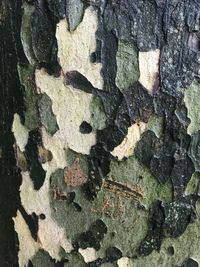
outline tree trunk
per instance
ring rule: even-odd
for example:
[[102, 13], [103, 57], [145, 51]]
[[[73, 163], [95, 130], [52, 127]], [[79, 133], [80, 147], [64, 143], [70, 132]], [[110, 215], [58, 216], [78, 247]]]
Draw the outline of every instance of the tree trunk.
[[0, 153], [1, 166], [0, 209], [0, 266], [41, 267], [61, 266], [66, 267], [88, 267], [193, 266], [199, 266], [200, 224], [198, 213], [199, 209], [200, 133], [199, 103], [200, 89], [199, 79], [200, 45], [200, 4], [197, 0], [184, 1], [174, 0], [131, 1], [39, 0], [2, 0], [0, 4], [1, 60], [0, 82], [2, 95], [0, 105], [1, 138]]

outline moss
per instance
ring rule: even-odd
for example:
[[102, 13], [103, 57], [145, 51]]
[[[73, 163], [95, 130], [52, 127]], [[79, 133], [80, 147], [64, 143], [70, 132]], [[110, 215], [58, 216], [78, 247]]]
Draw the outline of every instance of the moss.
[[36, 92], [35, 78], [34, 71], [35, 73], [35, 69], [33, 66], [29, 65], [18, 65], [18, 70], [21, 83], [24, 87], [24, 92], [25, 116], [25, 121], [24, 125], [30, 130], [32, 130], [40, 126], [39, 116], [38, 111], [37, 104], [38, 100], [38, 96]]

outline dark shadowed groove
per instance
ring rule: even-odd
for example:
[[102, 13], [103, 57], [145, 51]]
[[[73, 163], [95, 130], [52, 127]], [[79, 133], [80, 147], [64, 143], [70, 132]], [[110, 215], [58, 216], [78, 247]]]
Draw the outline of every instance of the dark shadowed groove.
[[0, 222], [0, 266], [5, 267], [18, 266], [18, 243], [17, 236], [14, 229], [14, 224], [12, 219], [16, 214], [17, 208], [20, 201], [19, 192], [19, 187], [21, 183], [21, 177], [19, 171], [16, 166], [16, 162], [13, 148], [14, 138], [11, 128], [12, 129], [13, 116], [15, 112], [22, 114], [23, 100], [22, 89], [19, 80], [17, 69], [18, 58], [16, 50], [18, 49], [20, 58], [23, 54], [22, 49], [19, 49], [20, 45], [19, 32], [21, 20], [21, 1], [14, 1], [2, 0], [0, 3], [0, 61], [1, 59], [0, 68], [0, 90], [1, 94], [0, 101], [0, 153]]

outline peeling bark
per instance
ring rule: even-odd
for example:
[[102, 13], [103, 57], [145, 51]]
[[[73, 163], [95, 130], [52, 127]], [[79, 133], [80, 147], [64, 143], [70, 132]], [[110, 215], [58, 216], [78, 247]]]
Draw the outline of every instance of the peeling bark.
[[198, 0], [180, 1], [157, 0], [147, 1], [105, 1], [63, 0], [7, 1], [3, 0], [0, 5], [1, 57], [1, 131], [0, 157], [1, 163], [0, 226], [2, 230], [0, 234], [0, 265], [25, 267], [56, 266], [68, 267], [127, 266], [200, 266], [199, 246], [200, 221], [198, 216], [199, 206], [199, 103], [200, 23], [200, 5]]

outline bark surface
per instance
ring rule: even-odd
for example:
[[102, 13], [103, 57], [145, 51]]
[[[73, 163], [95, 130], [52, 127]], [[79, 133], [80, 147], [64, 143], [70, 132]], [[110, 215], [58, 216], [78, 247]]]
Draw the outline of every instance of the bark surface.
[[85, 267], [180, 266], [199, 266], [200, 262], [199, 246], [200, 234], [199, 206], [200, 136], [199, 102], [200, 88], [200, 4], [198, 0], [180, 1], [157, 0], [147, 1], [142, 0], [104, 1], [62, 0], [8, 1], [2, 0], [0, 7], [0, 31], [1, 37], [0, 50], [1, 64], [0, 83], [2, 95], [0, 102], [1, 111], [0, 152], [1, 169], [0, 206], [1, 243], [0, 250], [0, 266], [38, 267], [42, 266]]

